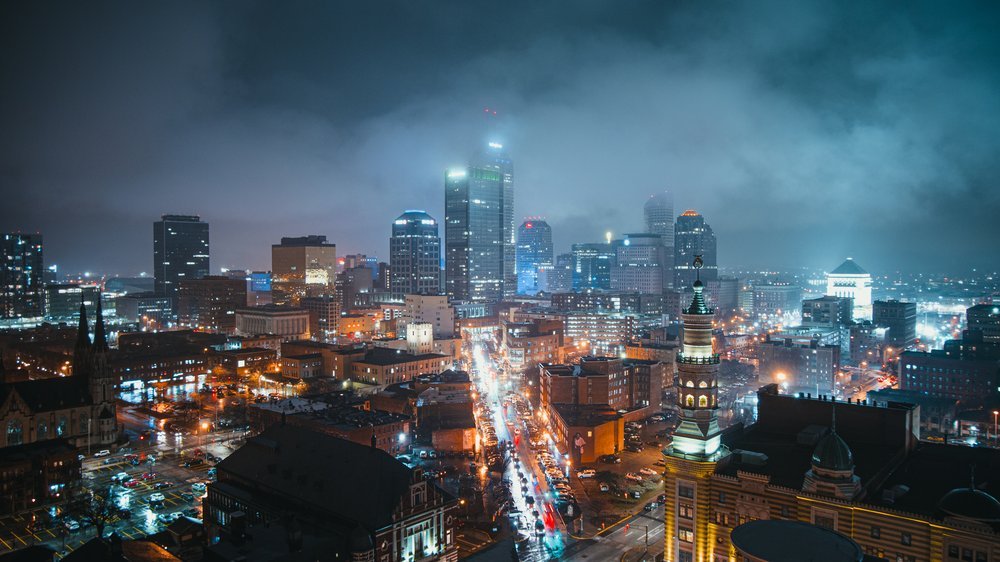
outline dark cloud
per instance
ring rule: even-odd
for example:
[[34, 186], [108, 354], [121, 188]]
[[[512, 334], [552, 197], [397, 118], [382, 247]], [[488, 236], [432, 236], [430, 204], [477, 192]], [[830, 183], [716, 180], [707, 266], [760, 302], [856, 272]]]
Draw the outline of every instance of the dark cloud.
[[[548, 216], [558, 248], [640, 228], [645, 196], [664, 187], [674, 192], [676, 209], [699, 208], [718, 233], [722, 265], [828, 266], [851, 254], [872, 270], [997, 268], [995, 240], [1000, 239], [998, 174], [1000, 53], [994, 4], [761, 2], [745, 3], [552, 3], [238, 3], [82, 4], [9, 3], [0, 8], [0, 228], [44, 232], [48, 259], [66, 268], [133, 272], [150, 269], [151, 221], [165, 212], [199, 213], [212, 223], [213, 266], [268, 267], [269, 245], [283, 235], [325, 233], [344, 251], [386, 255], [389, 223], [404, 208], [422, 207], [443, 219], [443, 170], [466, 159], [492, 128], [515, 159], [517, 214]], [[491, 126], [481, 113], [484, 106], [498, 108], [501, 117]]]

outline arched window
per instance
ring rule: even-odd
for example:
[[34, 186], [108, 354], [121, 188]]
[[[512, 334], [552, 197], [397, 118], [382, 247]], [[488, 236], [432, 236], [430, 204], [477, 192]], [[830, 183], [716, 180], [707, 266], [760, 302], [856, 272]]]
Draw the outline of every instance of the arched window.
[[6, 441], [8, 446], [22, 445], [23, 441], [22, 421], [18, 420], [12, 420], [8, 423]]
[[708, 401], [707, 396], [703, 395], [699, 397], [698, 403], [699, 407], [707, 407], [708, 403]]
[[699, 384], [699, 388], [707, 388], [708, 386], [707, 382], [703, 380]]
[[716, 404], [716, 398], [713, 394], [711, 401], [712, 406], [714, 407]]
[[688, 395], [686, 396], [685, 401], [685, 405], [688, 407], [693, 407], [694, 405], [694, 399], [693, 395]]
[[685, 386], [691, 388], [695, 387], [693, 381], [689, 380], [690, 381], [687, 381]]
[[56, 432], [57, 437], [62, 437], [66, 435], [67, 429], [67, 421], [65, 416], [60, 417], [57, 425]]
[[37, 440], [43, 440], [47, 438], [48, 429], [47, 422], [41, 420], [37, 427]]

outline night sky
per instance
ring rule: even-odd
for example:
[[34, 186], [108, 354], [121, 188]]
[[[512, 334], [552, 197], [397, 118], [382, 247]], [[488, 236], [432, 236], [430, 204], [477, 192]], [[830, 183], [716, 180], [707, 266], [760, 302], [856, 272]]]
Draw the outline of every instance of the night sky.
[[[515, 168], [516, 216], [546, 215], [559, 253], [574, 243], [642, 229], [642, 205], [650, 193], [667, 188], [674, 193], [676, 212], [697, 208], [718, 233], [720, 266], [834, 267], [849, 254], [874, 273], [1000, 268], [1000, 2], [793, 2], [355, 2], [275, 2], [191, 3], [5, 2], [0, 10], [0, 231], [42, 231], [47, 260], [67, 271], [89, 270], [128, 274], [152, 269], [152, 222], [164, 213], [196, 213], [211, 223], [212, 267], [269, 268], [270, 245], [283, 236], [326, 234], [342, 253], [369, 253], [386, 260], [391, 221], [406, 208], [423, 208], [442, 221], [444, 169], [464, 162], [489, 135], [508, 146]], [[488, 124], [483, 107], [497, 110], [496, 123]]]

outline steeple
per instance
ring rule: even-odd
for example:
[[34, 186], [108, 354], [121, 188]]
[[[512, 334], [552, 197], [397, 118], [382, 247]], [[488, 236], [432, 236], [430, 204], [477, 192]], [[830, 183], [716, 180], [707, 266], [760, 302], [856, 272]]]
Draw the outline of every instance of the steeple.
[[97, 306], [95, 323], [94, 352], [105, 352], [109, 351], [109, 347], [107, 341], [104, 323], [101, 300], [101, 293], [98, 291], [97, 298]]
[[[681, 413], [681, 421], [674, 433], [673, 443], [667, 453], [676, 456], [706, 460], [717, 459], [726, 452], [721, 449], [721, 431], [718, 424], [718, 385], [719, 355], [714, 352], [712, 337], [714, 311], [707, 306], [704, 299], [702, 283], [698, 277], [692, 285], [694, 296], [690, 305], [682, 313], [682, 348], [676, 358], [678, 373], [677, 386], [677, 398]], [[704, 266], [700, 256], [696, 256], [693, 265], [696, 272]]]
[[85, 305], [81, 296], [77, 339], [74, 350], [72, 364], [72, 374], [75, 376], [85, 376], [89, 374], [91, 370], [91, 356], [92, 348], [89, 334], [89, 330]]

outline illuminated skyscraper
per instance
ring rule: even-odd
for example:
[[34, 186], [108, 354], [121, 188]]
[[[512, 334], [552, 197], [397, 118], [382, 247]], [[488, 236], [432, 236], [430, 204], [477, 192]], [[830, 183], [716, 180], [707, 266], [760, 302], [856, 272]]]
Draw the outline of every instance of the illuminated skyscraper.
[[611, 288], [615, 290], [657, 295], [662, 294], [664, 285], [663, 278], [666, 272], [664, 268], [664, 247], [658, 234], [640, 233], [636, 234], [625, 234], [624, 239], [615, 248], [615, 262], [611, 270]]
[[43, 302], [44, 297], [42, 284], [43, 266], [42, 236], [38, 234], [8, 234], [0, 234], [0, 318], [34, 318], [41, 317], [44, 311]]
[[553, 265], [553, 249], [551, 227], [543, 220], [528, 219], [519, 227], [518, 232], [516, 260], [517, 270], [517, 294], [533, 295], [544, 289], [539, 283], [539, 268]]
[[646, 226], [646, 232], [659, 235], [664, 248], [663, 257], [663, 267], [670, 271], [663, 277], [664, 288], [669, 288], [673, 285], [674, 235], [673, 195], [665, 190], [651, 196], [644, 205], [644, 214]]
[[283, 237], [280, 244], [272, 245], [272, 302], [279, 305], [297, 305], [301, 296], [314, 296], [333, 293], [335, 287], [337, 274], [336, 244], [327, 243], [325, 235], [310, 235], [302, 237]]
[[437, 221], [424, 211], [418, 210], [408, 210], [395, 220], [392, 227], [392, 236], [390, 240], [390, 291], [393, 298], [402, 300], [407, 294], [437, 294], [439, 285], [440, 239]]
[[187, 279], [199, 279], [209, 275], [209, 223], [201, 221], [200, 216], [176, 215], [163, 215], [161, 220], [154, 223], [154, 289], [157, 294], [177, 299], [180, 281]]
[[446, 291], [453, 299], [483, 302], [496, 302], [516, 292], [514, 226], [513, 219], [513, 170], [511, 161], [498, 143], [490, 143], [489, 147], [468, 167], [448, 170], [445, 180], [445, 235]]
[[611, 271], [616, 258], [615, 250], [611, 243], [581, 243], [572, 245], [573, 266], [572, 279], [572, 290], [599, 289], [611, 289]]
[[674, 287], [684, 289], [691, 286], [696, 278], [695, 271], [691, 265], [695, 256], [701, 255], [704, 265], [699, 276], [703, 283], [717, 279], [718, 273], [716, 246], [716, 238], [712, 229], [705, 221], [703, 216], [693, 210], [687, 210], [677, 218], [674, 233]]

